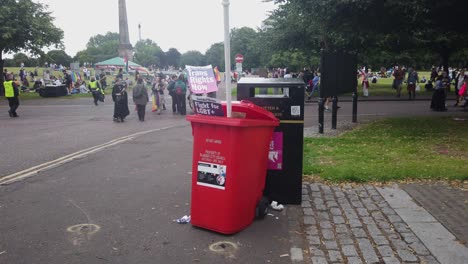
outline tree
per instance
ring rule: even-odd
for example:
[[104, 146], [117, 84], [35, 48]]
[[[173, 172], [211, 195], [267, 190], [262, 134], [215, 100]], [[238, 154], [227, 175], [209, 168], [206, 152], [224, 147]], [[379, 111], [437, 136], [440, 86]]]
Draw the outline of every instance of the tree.
[[307, 58], [304, 54], [304, 53], [298, 50], [293, 50], [291, 51], [284, 51], [273, 54], [268, 64], [269, 67], [286, 67], [290, 71], [296, 72], [302, 70], [305, 64], [306, 65], [310, 65], [315, 64], [308, 61], [307, 62]]
[[156, 57], [158, 57], [159, 58], [160, 66], [164, 67], [168, 66], [166, 55], [166, 53], [161, 49], [156, 52]]
[[95, 62], [95, 60], [91, 54], [90, 54], [88, 50], [84, 50], [77, 52], [77, 54], [73, 57], [73, 61], [77, 61], [81, 64], [79, 65], [84, 65], [84, 63], [91, 63]]
[[15, 64], [17, 68], [18, 67], [22, 64], [20, 63], [24, 63], [25, 66], [29, 66], [28, 64], [29, 58], [26, 54], [19, 52], [14, 55], [13, 58], [14, 66]]
[[178, 50], [174, 48], [170, 48], [165, 54], [166, 54], [166, 62], [168, 66], [180, 67], [180, 59], [181, 55], [179, 51]]
[[46, 58], [48, 58], [49, 63], [53, 63], [62, 65], [68, 67], [72, 61], [72, 58], [62, 50], [51, 50], [46, 54]]
[[[86, 53], [92, 60], [87, 62], [95, 63], [109, 59], [118, 56], [118, 49], [120, 41], [120, 34], [113, 32], [108, 32], [104, 35], [99, 34], [90, 38], [86, 46]], [[80, 63], [84, 63], [86, 61], [80, 61]]]
[[213, 44], [205, 53], [206, 64], [210, 64], [214, 67], [218, 66], [219, 71], [225, 71], [224, 47], [224, 42], [222, 42]]
[[198, 51], [189, 51], [181, 55], [180, 62], [181, 66], [189, 65], [192, 66], [204, 66], [206, 62], [205, 57], [203, 54]]
[[448, 72], [449, 60], [451, 55], [461, 52], [466, 49], [468, 41], [468, 29], [465, 24], [460, 22], [466, 17], [466, 13], [468, 9], [468, 2], [465, 0], [453, 0], [439, 1], [419, 0], [419, 7], [425, 11], [417, 18], [419, 23], [414, 26], [415, 35], [426, 48], [435, 52], [440, 55], [442, 65]]
[[[272, 40], [269, 44], [281, 50], [298, 48], [308, 54], [308, 50], [342, 50], [358, 54], [360, 58], [366, 58], [366, 53], [388, 52], [395, 54], [419, 54], [418, 50], [439, 54], [443, 63], [447, 68], [450, 55], [464, 48], [468, 40], [468, 30], [460, 21], [468, 7], [468, 2], [464, 0], [431, 1], [427, 0], [362, 0], [358, 1], [340, 0], [274, 0], [279, 6], [266, 22], [267, 27], [265, 31]], [[411, 59], [404, 56], [400, 56], [406, 60]]]
[[156, 43], [149, 39], [145, 39], [145, 40], [138, 41], [136, 45], [135, 46], [135, 62], [136, 62], [144, 66], [148, 66], [153, 65], [161, 66], [161, 61], [162, 61], [160, 57], [162, 53], [161, 52], [162, 50]]
[[[53, 24], [54, 19], [47, 10], [47, 6], [40, 3], [36, 3], [31, 0], [2, 0], [0, 7], [0, 69], [3, 73], [3, 68], [4, 62], [2, 57], [2, 53], [18, 52], [21, 50], [25, 50], [33, 54], [40, 55], [42, 47], [54, 46], [58, 48], [62, 48], [63, 31]], [[4, 76], [0, 76], [1, 80]]]
[[232, 56], [231, 61], [235, 64], [234, 56], [239, 53], [243, 55], [245, 59], [243, 63], [243, 68], [248, 69], [260, 66], [260, 54], [259, 50], [255, 46], [258, 33], [254, 29], [247, 27], [243, 27], [239, 29], [235, 28], [231, 30], [231, 50], [232, 50], [231, 54]]

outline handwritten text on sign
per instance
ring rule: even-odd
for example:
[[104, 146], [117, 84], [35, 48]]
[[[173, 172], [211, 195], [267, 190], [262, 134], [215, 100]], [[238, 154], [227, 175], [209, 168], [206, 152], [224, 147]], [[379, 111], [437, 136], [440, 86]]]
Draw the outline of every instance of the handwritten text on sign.
[[193, 66], [188, 66], [187, 64], [186, 69], [188, 73], [188, 81], [190, 86], [190, 90], [195, 94], [200, 94], [212, 92], [216, 92], [218, 89], [216, 79], [214, 75], [213, 69], [211, 65], [199, 67]]

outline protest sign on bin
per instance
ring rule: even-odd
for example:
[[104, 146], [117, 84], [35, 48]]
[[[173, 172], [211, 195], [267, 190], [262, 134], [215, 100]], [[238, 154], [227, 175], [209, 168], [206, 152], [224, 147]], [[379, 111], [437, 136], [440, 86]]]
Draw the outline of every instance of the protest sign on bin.
[[188, 81], [190, 89], [193, 94], [201, 94], [213, 92], [217, 92], [218, 88], [215, 76], [213, 70], [212, 65], [204, 66], [188, 66], [187, 64], [186, 68], [188, 76]]
[[194, 110], [195, 114], [201, 115], [214, 116], [225, 116], [224, 113], [222, 106], [219, 100], [212, 98], [204, 96], [200, 96], [192, 95], [192, 99], [194, 107]]

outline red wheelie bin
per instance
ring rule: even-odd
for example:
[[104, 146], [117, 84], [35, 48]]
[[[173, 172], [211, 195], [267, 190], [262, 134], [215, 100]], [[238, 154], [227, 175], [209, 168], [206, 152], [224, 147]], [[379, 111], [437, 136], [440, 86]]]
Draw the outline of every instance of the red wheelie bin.
[[[191, 207], [191, 225], [225, 234], [231, 234], [239, 232], [251, 224], [256, 216], [262, 217], [266, 214], [268, 207], [268, 201], [262, 196], [266, 178], [269, 146], [275, 127], [279, 125], [278, 119], [270, 112], [249, 102], [232, 102], [232, 118], [214, 116], [192, 115], [186, 117], [191, 123], [194, 140], [193, 149]], [[226, 104], [222, 103], [225, 114]]]

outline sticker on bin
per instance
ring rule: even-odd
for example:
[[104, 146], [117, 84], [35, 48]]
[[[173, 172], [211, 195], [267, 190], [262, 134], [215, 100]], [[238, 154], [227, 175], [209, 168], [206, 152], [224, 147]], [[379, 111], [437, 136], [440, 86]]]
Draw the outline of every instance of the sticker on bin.
[[291, 116], [300, 116], [301, 109], [300, 106], [291, 106]]
[[225, 190], [226, 176], [226, 165], [215, 164], [203, 162], [198, 162], [197, 185], [205, 186], [222, 190]]
[[268, 160], [268, 169], [271, 170], [282, 170], [283, 156], [283, 132], [273, 132], [273, 137], [270, 143], [269, 149]]

